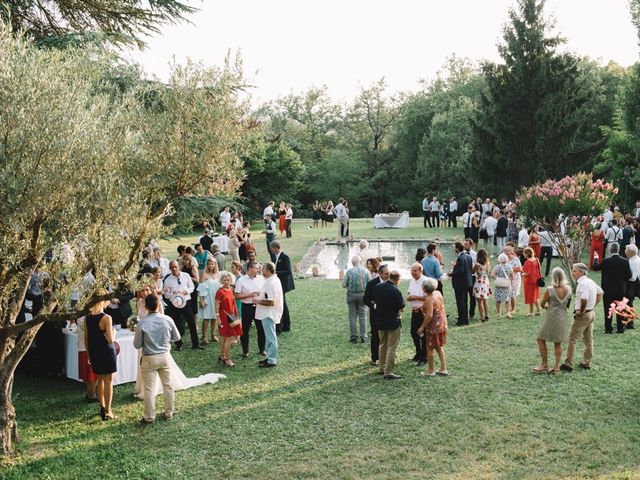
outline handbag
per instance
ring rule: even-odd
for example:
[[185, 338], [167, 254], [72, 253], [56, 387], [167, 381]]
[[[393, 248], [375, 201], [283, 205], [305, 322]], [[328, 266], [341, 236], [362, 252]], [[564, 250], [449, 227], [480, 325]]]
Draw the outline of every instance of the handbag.
[[[494, 283], [495, 287], [500, 288], [509, 288], [511, 284], [509, 279], [505, 277], [497, 276], [495, 277]], [[504, 274], [504, 270], [500, 270], [503, 272]]]
[[480, 238], [485, 240], [489, 238], [488, 235], [487, 231], [485, 228], [481, 228], [480, 231], [480, 235], [479, 233]]
[[227, 316], [228, 321], [228, 325], [230, 328], [234, 328], [240, 325], [241, 323], [241, 319], [235, 314], [231, 313], [227, 313], [225, 312]]
[[540, 262], [537, 258], [538, 268], [539, 277], [536, 282], [536, 283], [538, 287], [545, 287], [545, 281], [541, 274]]

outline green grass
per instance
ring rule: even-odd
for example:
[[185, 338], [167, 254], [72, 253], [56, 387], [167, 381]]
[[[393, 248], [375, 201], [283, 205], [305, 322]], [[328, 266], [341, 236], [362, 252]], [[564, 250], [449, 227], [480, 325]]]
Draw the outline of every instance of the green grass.
[[[350, 345], [344, 292], [337, 281], [310, 279], [297, 281], [297, 290], [288, 296], [294, 330], [281, 338], [279, 368], [265, 371], [256, 367], [257, 358], [241, 359], [234, 349], [238, 367], [222, 371], [229, 377], [219, 383], [177, 393], [177, 417], [171, 422], [159, 421], [148, 427], [137, 426], [143, 404], [132, 400], [133, 384], [115, 387], [114, 409], [119, 418], [116, 422], [100, 422], [96, 406], [83, 403], [83, 385], [68, 380], [17, 377], [14, 392], [22, 439], [17, 456], [4, 464], [0, 473], [3, 479], [48, 478], [329, 478], [340, 479], [363, 478], [640, 478], [639, 376], [637, 369], [638, 333], [606, 336], [602, 333], [602, 313], [598, 309], [593, 370], [555, 376], [530, 374], [530, 368], [538, 362], [535, 339], [542, 317], [495, 320], [461, 329], [450, 328], [446, 350], [451, 377], [426, 379], [406, 360], [413, 356], [407, 311], [396, 371], [405, 377], [397, 382], [384, 382], [369, 364], [369, 345]], [[173, 355], [188, 376], [222, 370], [214, 363], [219, 347], [209, 345], [206, 352], [183, 351]], [[416, 226], [406, 230], [372, 230], [370, 222], [353, 222], [354, 237], [374, 238], [424, 238], [419, 219], [411, 219]], [[294, 239], [282, 241], [296, 262], [318, 233], [294, 227]], [[445, 294], [451, 319], [455, 317], [453, 293], [447, 283]], [[264, 257], [263, 242], [256, 239], [260, 257]], [[444, 230], [442, 238], [452, 238], [454, 232]]]

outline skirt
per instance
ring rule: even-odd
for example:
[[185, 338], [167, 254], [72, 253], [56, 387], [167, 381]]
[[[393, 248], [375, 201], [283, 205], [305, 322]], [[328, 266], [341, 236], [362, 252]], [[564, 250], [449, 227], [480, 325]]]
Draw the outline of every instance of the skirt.
[[78, 351], [78, 366], [79, 376], [82, 381], [86, 383], [93, 382], [97, 381], [97, 376], [94, 372], [90, 363], [89, 362], [89, 357], [86, 351]]

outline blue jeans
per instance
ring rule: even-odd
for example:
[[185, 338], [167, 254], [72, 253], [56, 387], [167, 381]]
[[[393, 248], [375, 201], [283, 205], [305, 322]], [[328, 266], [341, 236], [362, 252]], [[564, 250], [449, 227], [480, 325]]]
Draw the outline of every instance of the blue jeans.
[[273, 364], [277, 364], [278, 348], [278, 341], [276, 333], [276, 325], [273, 319], [269, 318], [263, 318], [262, 321], [265, 337], [265, 347], [267, 355], [266, 359], [269, 363]]

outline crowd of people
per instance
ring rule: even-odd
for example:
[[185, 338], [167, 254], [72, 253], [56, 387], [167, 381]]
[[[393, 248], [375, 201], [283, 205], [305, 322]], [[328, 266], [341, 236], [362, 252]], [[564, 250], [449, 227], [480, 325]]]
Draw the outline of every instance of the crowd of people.
[[324, 228], [334, 223], [334, 218], [338, 223], [338, 236], [343, 239], [350, 236], [349, 227], [349, 207], [348, 203], [344, 198], [340, 198], [335, 205], [330, 201], [320, 203], [316, 200], [312, 206], [312, 228]]

